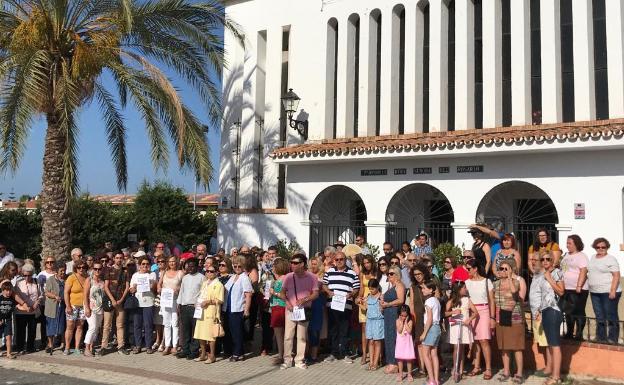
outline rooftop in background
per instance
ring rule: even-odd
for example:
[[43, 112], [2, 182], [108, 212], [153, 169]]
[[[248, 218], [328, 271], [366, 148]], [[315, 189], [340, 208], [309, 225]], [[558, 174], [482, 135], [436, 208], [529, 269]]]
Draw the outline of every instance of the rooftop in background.
[[[126, 194], [114, 194], [110, 195], [102, 194], [97, 195], [91, 195], [90, 198], [100, 202], [108, 202], [114, 205], [120, 205], [133, 204], [136, 195]], [[199, 209], [216, 209], [220, 203], [219, 194], [207, 193], [196, 195], [196, 204]], [[20, 208], [24, 208], [28, 210], [32, 210], [36, 209], [40, 199], [29, 199], [31, 200], [21, 202], [19, 201], [0, 201], [0, 210], [11, 210]], [[192, 194], [187, 195], [189, 204], [193, 204], [194, 195]]]

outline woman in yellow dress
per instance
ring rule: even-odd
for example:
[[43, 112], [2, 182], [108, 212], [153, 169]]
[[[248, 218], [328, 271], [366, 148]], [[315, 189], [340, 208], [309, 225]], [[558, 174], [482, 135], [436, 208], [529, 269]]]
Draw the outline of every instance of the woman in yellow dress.
[[[202, 318], [197, 320], [194, 332], [194, 338], [200, 341], [201, 356], [196, 361], [205, 361], [206, 364], [215, 363], [215, 352], [216, 336], [214, 330], [214, 326], [220, 317], [220, 307], [224, 300], [224, 287], [217, 278], [216, 269], [211, 266], [206, 271], [206, 279], [202, 285], [199, 300], [203, 309]], [[209, 345], [209, 353], [207, 353], [206, 346], [207, 341]]]

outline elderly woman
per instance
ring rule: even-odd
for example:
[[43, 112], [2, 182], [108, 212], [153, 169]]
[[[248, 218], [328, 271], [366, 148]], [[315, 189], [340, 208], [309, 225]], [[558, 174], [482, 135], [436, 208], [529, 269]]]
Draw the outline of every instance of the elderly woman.
[[[409, 305], [413, 320], [413, 331], [415, 336], [421, 336], [424, 329], [424, 324], [425, 306], [424, 308], [425, 299], [420, 288], [427, 282], [431, 280], [431, 275], [426, 265], [422, 264], [416, 264], [411, 270], [410, 275], [412, 283], [409, 289], [409, 298], [411, 299], [408, 304]], [[425, 368], [424, 359], [424, 352], [423, 347], [419, 340], [417, 340], [420, 372], [424, 373]]]
[[[84, 356], [91, 357], [95, 356], [94, 345], [103, 322], [103, 302], [104, 292], [103, 267], [102, 262], [98, 261], [92, 264], [92, 276], [88, 278], [85, 285], [84, 300], [85, 315], [87, 319], [88, 327], [85, 337], [85, 347]], [[101, 351], [97, 353], [101, 355]]]
[[563, 273], [554, 266], [554, 251], [540, 257], [539, 262], [536, 261], [535, 268], [539, 270], [539, 263], [541, 263], [541, 269], [540, 274], [536, 274], [531, 286], [538, 286], [539, 296], [532, 297], [531, 309], [536, 320], [540, 321], [547, 341], [547, 355], [546, 366], [542, 373], [550, 377], [544, 383], [544, 385], [552, 385], [561, 383], [561, 379], [560, 374], [562, 357], [560, 345], [560, 329], [562, 322], [562, 315], [558, 305], [558, 299], [564, 292]]
[[153, 354], [152, 344], [153, 318], [153, 309], [157, 282], [155, 273], [150, 271], [150, 262], [148, 257], [144, 256], [139, 259], [139, 268], [138, 272], [134, 273], [131, 278], [129, 292], [134, 295], [138, 300], [139, 308], [132, 314], [134, 341], [133, 353], [137, 354], [141, 352], [142, 342], [147, 354]]
[[44, 289], [45, 301], [44, 315], [46, 316], [46, 332], [48, 343], [46, 353], [52, 355], [54, 347], [54, 338], [63, 335], [66, 323], [64, 295], [64, 290], [66, 270], [66, 266], [64, 262], [56, 262], [53, 269], [55, 274], [47, 278]]
[[561, 269], [564, 274], [565, 293], [564, 296], [564, 309], [560, 309], [565, 313], [566, 329], [565, 338], [581, 340], [586, 321], [586, 315], [585, 311], [588, 294], [587, 272], [588, 262], [588, 257], [583, 253], [584, 245], [581, 239], [578, 235], [573, 234], [568, 237], [566, 243], [568, 254], [561, 261]]
[[610, 245], [609, 241], [604, 238], [598, 238], [593, 242], [592, 247], [596, 250], [596, 254], [590, 259], [588, 266], [588, 283], [592, 304], [597, 320], [596, 337], [598, 341], [617, 344], [619, 339], [619, 328], [618, 305], [621, 296], [620, 277], [620, 268], [616, 258], [608, 253]]
[[[15, 313], [16, 337], [16, 342], [15, 344], [17, 353], [26, 351], [30, 353], [35, 351], [36, 323], [36, 319], [40, 313], [43, 298], [39, 289], [39, 285], [34, 278], [34, 266], [30, 264], [25, 264], [22, 268], [22, 275], [23, 279], [17, 282], [15, 286], [15, 293], [29, 306], [29, 311], [17, 309]], [[28, 334], [26, 342], [26, 333]]]
[[160, 261], [163, 260], [167, 263], [165, 272], [161, 274], [157, 287], [158, 293], [162, 293], [163, 288], [173, 291], [173, 302], [171, 307], [161, 307], [163, 322], [164, 346], [163, 355], [170, 355], [172, 348], [177, 347], [179, 331], [178, 324], [177, 299], [180, 289], [181, 283], [184, 273], [178, 269], [178, 259], [174, 255], [167, 258], [160, 256], [158, 260], [160, 266]]
[[[224, 287], [217, 278], [217, 272], [215, 267], [211, 266], [205, 270], [206, 279], [202, 285], [200, 295], [198, 299], [203, 310], [202, 317], [196, 321], [194, 333], [194, 338], [199, 340], [201, 353], [200, 357], [196, 358], [196, 361], [205, 361], [206, 365], [216, 361], [215, 355], [216, 341], [217, 335], [215, 329], [217, 324], [220, 324], [220, 307], [224, 299]], [[208, 341], [209, 352], [207, 353], [207, 343]]]
[[[398, 308], [405, 303], [405, 295], [406, 291], [405, 287], [401, 281], [401, 271], [399, 266], [391, 266], [388, 272], [388, 278], [389, 288], [383, 296], [380, 302], [384, 318], [384, 336], [396, 336], [396, 323], [398, 316]], [[392, 374], [398, 371], [397, 363], [395, 357], [395, 338], [386, 338], [384, 347], [386, 367], [383, 371], [387, 374]]]
[[226, 295], [224, 306], [227, 314], [233, 345], [230, 361], [240, 361], [244, 360], [244, 353], [243, 349], [244, 337], [244, 318], [249, 316], [252, 298], [254, 291], [251, 281], [245, 270], [245, 258], [240, 256], [232, 257], [232, 262], [233, 274], [225, 285]]
[[501, 262], [500, 277], [494, 284], [496, 315], [496, 336], [498, 349], [502, 352], [503, 366], [503, 372], [498, 378], [500, 382], [507, 381], [510, 377], [510, 356], [512, 352], [515, 358], [517, 371], [513, 377], [512, 382], [519, 384], [523, 383], [523, 351], [525, 347], [525, 338], [524, 315], [520, 304], [525, 300], [520, 291], [520, 282], [514, 278], [511, 259]]
[[72, 339], [75, 341], [75, 348], [73, 354], [80, 355], [79, 345], [82, 339], [83, 333], [83, 327], [85, 319], [84, 304], [84, 289], [88, 275], [87, 271], [88, 267], [83, 260], [79, 259], [73, 263], [74, 271], [67, 279], [65, 283], [64, 294], [67, 318], [66, 319], [67, 323], [65, 335], [65, 346], [64, 355], [70, 355], [70, 346]]

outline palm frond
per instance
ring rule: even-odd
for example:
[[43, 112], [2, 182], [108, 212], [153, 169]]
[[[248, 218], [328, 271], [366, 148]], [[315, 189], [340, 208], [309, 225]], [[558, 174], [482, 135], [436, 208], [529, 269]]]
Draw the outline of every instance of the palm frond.
[[117, 181], [117, 186], [120, 191], [125, 191], [127, 187], [128, 177], [127, 172], [126, 139], [126, 129], [123, 118], [116, 104], [113, 96], [107, 91], [105, 87], [98, 83], [95, 83], [95, 95], [99, 102], [101, 112], [104, 117], [108, 140], [108, 143], [112, 151], [111, 153], [113, 162], [115, 166]]

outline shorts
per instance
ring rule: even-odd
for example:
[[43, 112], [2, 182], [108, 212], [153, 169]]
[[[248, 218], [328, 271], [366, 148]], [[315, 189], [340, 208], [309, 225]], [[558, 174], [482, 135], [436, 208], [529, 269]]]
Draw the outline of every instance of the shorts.
[[0, 321], [3, 324], [0, 324], [0, 338], [2, 337], [13, 336], [12, 319], [8, 319]]
[[542, 326], [549, 346], [557, 347], [561, 345], [561, 340], [560, 329], [562, 322], [562, 316], [561, 312], [550, 307], [542, 310]]
[[441, 329], [439, 324], [433, 324], [429, 329], [422, 344], [426, 346], [437, 347], [440, 339], [441, 333]]
[[285, 326], [285, 307], [281, 306], [275, 306], [271, 307], [271, 315], [270, 324], [271, 328], [279, 327], [284, 328]]
[[72, 313], [67, 315], [66, 318], [67, 321], [82, 321], [86, 320], [85, 314], [83, 306], [73, 306]]

